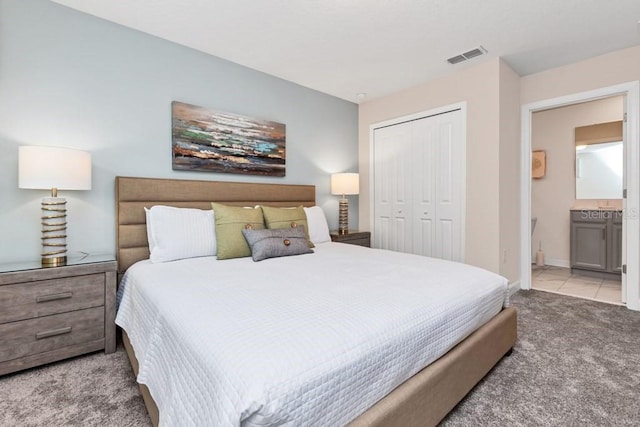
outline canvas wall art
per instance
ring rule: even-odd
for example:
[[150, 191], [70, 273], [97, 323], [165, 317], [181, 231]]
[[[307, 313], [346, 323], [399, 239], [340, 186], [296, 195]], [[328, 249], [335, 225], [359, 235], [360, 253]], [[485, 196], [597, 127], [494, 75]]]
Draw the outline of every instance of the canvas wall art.
[[536, 150], [532, 152], [532, 179], [539, 179], [544, 178], [546, 171], [546, 152], [543, 150]]
[[284, 124], [214, 110], [175, 101], [172, 104], [172, 169], [183, 170], [273, 176], [285, 176], [286, 140], [286, 128]]

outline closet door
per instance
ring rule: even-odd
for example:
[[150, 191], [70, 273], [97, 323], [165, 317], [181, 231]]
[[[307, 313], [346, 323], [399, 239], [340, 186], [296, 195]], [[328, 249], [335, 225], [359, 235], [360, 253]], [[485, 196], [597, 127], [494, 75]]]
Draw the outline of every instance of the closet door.
[[425, 118], [412, 122], [412, 150], [413, 154], [411, 167], [414, 186], [412, 194], [413, 230], [413, 238], [412, 253], [427, 256], [437, 256], [436, 229], [436, 175], [438, 166], [434, 159], [437, 155], [437, 149], [439, 134], [435, 118]]
[[463, 261], [462, 233], [463, 181], [464, 171], [462, 125], [462, 112], [458, 110], [449, 113], [436, 116], [434, 122], [437, 137], [434, 144], [434, 159], [436, 163], [434, 190], [435, 196], [435, 234], [433, 256], [438, 258], [456, 261]]
[[463, 261], [462, 222], [464, 161], [463, 157], [462, 112], [458, 110], [374, 130], [374, 247], [458, 261]]
[[411, 230], [411, 149], [411, 142], [412, 136], [410, 123], [405, 123], [375, 130], [374, 146], [374, 226], [376, 231], [374, 235], [374, 247], [381, 248], [402, 252], [411, 252], [412, 247]]

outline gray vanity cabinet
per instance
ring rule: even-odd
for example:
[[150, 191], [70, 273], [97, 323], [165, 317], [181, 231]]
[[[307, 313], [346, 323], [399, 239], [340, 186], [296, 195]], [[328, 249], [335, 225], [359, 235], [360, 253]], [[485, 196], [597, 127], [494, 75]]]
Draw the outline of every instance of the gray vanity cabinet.
[[571, 268], [612, 274], [620, 274], [622, 257], [622, 212], [609, 210], [571, 210], [571, 220], [570, 241], [571, 239], [570, 255]]
[[613, 217], [611, 220], [610, 231], [611, 237], [608, 241], [609, 245], [607, 249], [608, 263], [612, 272], [619, 274], [622, 272], [622, 215], [620, 211], [615, 211]]

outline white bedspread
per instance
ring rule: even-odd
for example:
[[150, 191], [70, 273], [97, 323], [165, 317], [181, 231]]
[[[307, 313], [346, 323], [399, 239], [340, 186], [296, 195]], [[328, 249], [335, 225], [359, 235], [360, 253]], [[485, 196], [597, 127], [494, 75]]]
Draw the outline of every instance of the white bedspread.
[[219, 261], [214, 258], [196, 258], [161, 264], [142, 261], [131, 267], [123, 278], [124, 289], [116, 321], [127, 333], [135, 349], [140, 365], [138, 381], [147, 385], [160, 410], [160, 426], [258, 426], [275, 425], [308, 426], [337, 426], [347, 424], [407, 379], [442, 355], [501, 310], [508, 297], [507, 279], [472, 266], [428, 258], [337, 243], [318, 244], [315, 254], [271, 259], [255, 263], [249, 258]]

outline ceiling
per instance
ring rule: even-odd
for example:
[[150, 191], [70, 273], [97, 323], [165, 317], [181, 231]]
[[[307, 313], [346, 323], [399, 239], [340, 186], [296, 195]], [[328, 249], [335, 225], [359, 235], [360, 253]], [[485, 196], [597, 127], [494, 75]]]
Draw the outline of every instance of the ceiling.
[[[303, 0], [51, 0], [57, 3], [172, 41], [352, 102], [362, 102], [420, 84], [436, 77], [472, 66], [501, 56], [519, 75], [526, 75], [623, 48], [640, 44], [640, 0]], [[449, 64], [446, 59], [482, 45], [489, 53], [455, 65]]]

